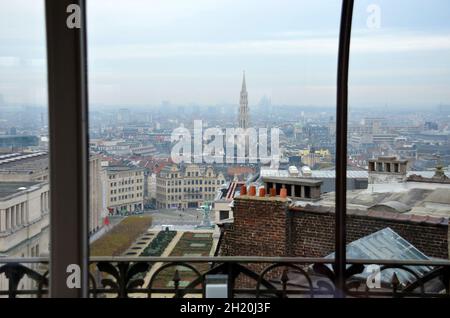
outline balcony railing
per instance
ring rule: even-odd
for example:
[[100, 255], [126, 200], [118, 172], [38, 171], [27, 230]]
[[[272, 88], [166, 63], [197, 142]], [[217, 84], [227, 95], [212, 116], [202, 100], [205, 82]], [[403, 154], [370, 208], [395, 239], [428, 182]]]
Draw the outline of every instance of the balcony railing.
[[[333, 269], [334, 259], [285, 257], [127, 257], [91, 257], [90, 262], [89, 289], [89, 297], [115, 297], [122, 298], [145, 297], [206, 297], [207, 275], [226, 274], [229, 298], [251, 297], [258, 298], [320, 298], [341, 295], [336, 288], [336, 276]], [[450, 298], [450, 261], [348, 260], [345, 272], [345, 296], [350, 297], [419, 297]], [[0, 282], [7, 287], [0, 290], [0, 297], [47, 297], [49, 283], [48, 258], [20, 258], [16, 259], [0, 258]], [[367, 276], [362, 275], [368, 265], [378, 265], [380, 284], [374, 287], [367, 284]], [[406, 274], [410, 279], [406, 283], [402, 278]], [[417, 268], [427, 268], [422, 274]], [[388, 271], [388, 279], [382, 279]], [[372, 278], [377, 279], [376, 273]]]

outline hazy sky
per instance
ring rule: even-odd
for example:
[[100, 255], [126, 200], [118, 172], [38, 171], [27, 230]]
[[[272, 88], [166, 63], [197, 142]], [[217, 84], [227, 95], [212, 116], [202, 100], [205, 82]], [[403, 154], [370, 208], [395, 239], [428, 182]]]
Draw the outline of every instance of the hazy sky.
[[[335, 106], [335, 94], [337, 46], [341, 1], [261, 0], [88, 0], [88, 25], [90, 102], [94, 105], [155, 105], [166, 99], [174, 104], [207, 104], [238, 103], [243, 69], [246, 73], [250, 105], [255, 104], [266, 94], [275, 104]], [[354, 31], [352, 41], [350, 83], [350, 105], [355, 106], [399, 105], [432, 106], [441, 103], [450, 105], [450, 0], [401, 0], [365, 1], [357, 0], [354, 12]], [[0, 104], [46, 104], [45, 35], [43, 1], [33, 0], [0, 0]], [[366, 10], [371, 3], [380, 7], [380, 28], [368, 28], [367, 21], [370, 15]]]

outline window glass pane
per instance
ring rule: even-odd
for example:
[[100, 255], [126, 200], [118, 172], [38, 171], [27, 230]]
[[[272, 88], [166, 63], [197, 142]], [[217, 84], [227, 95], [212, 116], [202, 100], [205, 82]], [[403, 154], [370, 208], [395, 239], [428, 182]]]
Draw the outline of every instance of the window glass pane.
[[[438, 226], [443, 217], [448, 217], [450, 192], [449, 174], [450, 156], [450, 4], [446, 1], [355, 1], [354, 24], [351, 48], [349, 99], [350, 106], [348, 139], [349, 143], [349, 169], [348, 214], [353, 215], [359, 210], [359, 215], [349, 218], [347, 226], [348, 242], [354, 244], [348, 253], [353, 257], [352, 251], [363, 258], [400, 259], [415, 259], [448, 258], [448, 229], [446, 225]], [[402, 283], [407, 282], [408, 277], [399, 277]], [[382, 278], [391, 279], [392, 273]]]
[[[91, 152], [100, 159], [103, 199], [98, 209], [90, 212], [101, 216], [91, 248], [91, 256], [106, 255], [148, 256], [167, 255], [189, 256], [214, 254], [219, 236], [215, 222], [234, 222], [237, 245], [223, 240], [220, 255], [238, 255], [287, 256], [289, 247], [296, 256], [323, 257], [334, 250], [334, 218], [332, 214], [311, 228], [306, 225], [320, 215], [312, 208], [306, 220], [293, 213], [298, 228], [310, 228], [308, 233], [297, 231], [289, 243], [285, 243], [285, 213], [278, 204], [263, 206], [260, 200], [252, 199], [244, 207], [238, 203], [241, 186], [246, 185], [249, 193], [260, 194], [260, 187], [280, 197], [285, 191], [299, 210], [319, 200], [325, 209], [334, 208], [334, 197], [336, 68], [341, 1], [314, 2], [305, 1], [113, 1], [88, 1], [89, 51], [90, 137]], [[250, 128], [262, 136], [255, 142], [227, 135], [227, 128]], [[180, 149], [179, 135], [185, 134], [191, 149], [183, 164], [178, 164], [180, 154], [185, 155], [189, 147]], [[203, 146], [216, 139], [223, 143], [213, 151]], [[316, 231], [321, 233], [321, 245], [316, 244]], [[266, 140], [269, 154], [281, 157], [269, 157], [264, 153]], [[166, 228], [178, 232], [174, 235], [161, 231]], [[210, 163], [211, 154], [215, 155], [216, 163]], [[252, 157], [254, 146], [260, 150]], [[284, 226], [268, 227], [275, 222]], [[234, 143], [228, 150], [226, 142]], [[243, 213], [247, 209], [257, 214]]]
[[[49, 211], [48, 126], [46, 50], [44, 1], [0, 1], [0, 8], [0, 268], [2, 258], [18, 258], [49, 257]], [[37, 283], [26, 276], [19, 281], [18, 289], [36, 289]], [[38, 263], [24, 264], [41, 275], [46, 272], [48, 266]], [[8, 290], [8, 279], [1, 273], [0, 278], [0, 290]]]

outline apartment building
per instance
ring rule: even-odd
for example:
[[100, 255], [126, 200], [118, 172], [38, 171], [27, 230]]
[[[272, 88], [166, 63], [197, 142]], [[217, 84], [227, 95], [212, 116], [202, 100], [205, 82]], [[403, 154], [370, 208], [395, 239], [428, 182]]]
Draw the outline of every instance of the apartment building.
[[181, 167], [176, 165], [169, 165], [163, 168], [157, 176], [156, 181], [156, 200], [158, 208], [197, 208], [205, 201], [213, 201], [217, 191], [225, 182], [225, 178], [221, 172], [216, 172], [211, 166], [203, 166], [192, 164]]
[[104, 168], [104, 181], [106, 201], [106, 205], [110, 213], [114, 214], [121, 213], [129, 213], [142, 210], [143, 208], [144, 195], [145, 169], [143, 168], [124, 166], [108, 166]]

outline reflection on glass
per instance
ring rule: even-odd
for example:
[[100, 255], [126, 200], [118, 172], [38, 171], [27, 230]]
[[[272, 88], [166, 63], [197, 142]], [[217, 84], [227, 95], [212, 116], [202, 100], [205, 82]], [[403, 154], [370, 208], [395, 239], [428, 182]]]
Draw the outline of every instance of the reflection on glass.
[[[44, 1], [1, 1], [0, 6], [0, 262], [3, 257], [12, 258], [48, 257], [49, 249], [49, 187], [47, 89], [46, 55]], [[18, 284], [18, 290], [37, 287], [36, 280], [31, 279], [29, 275], [24, 277]], [[37, 263], [26, 265], [41, 277], [48, 269], [46, 265]], [[4, 272], [0, 276], [0, 290], [7, 290], [9, 282]]]
[[[357, 217], [349, 219], [347, 227], [351, 240], [369, 237], [379, 230], [389, 228], [402, 237], [418, 253], [407, 255], [411, 259], [435, 258], [448, 259], [448, 238], [447, 229], [442, 218], [449, 216], [450, 206], [450, 129], [450, 7], [448, 1], [379, 1], [375, 4], [370, 1], [357, 1], [355, 5], [350, 69], [349, 102], [350, 107], [348, 136], [349, 148], [349, 190], [347, 194], [349, 214], [359, 213]], [[390, 240], [379, 240], [379, 249], [388, 251], [396, 246]], [[405, 258], [397, 253], [384, 253], [382, 258], [393, 259]], [[381, 258], [381, 254], [367, 254], [372, 259]]]

